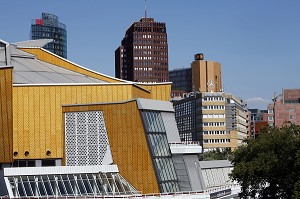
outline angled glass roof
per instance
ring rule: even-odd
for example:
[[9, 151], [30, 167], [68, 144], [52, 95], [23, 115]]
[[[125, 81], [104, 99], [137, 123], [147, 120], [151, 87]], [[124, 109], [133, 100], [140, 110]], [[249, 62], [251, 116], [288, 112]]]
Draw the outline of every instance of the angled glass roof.
[[[81, 167], [53, 168], [43, 168], [44, 171], [40, 172], [40, 169], [35, 167], [35, 173], [29, 168], [23, 168], [25, 171], [21, 173], [17, 172], [13, 172], [16, 174], [9, 174], [4, 176], [8, 192], [10, 198], [39, 197], [59, 197], [72, 196], [70, 197], [103, 196], [140, 195], [140, 193], [119, 174], [116, 169], [100, 171], [96, 172], [94, 167]], [[86, 168], [91, 170], [91, 172], [84, 172]], [[76, 172], [73, 172], [74, 169], [80, 171]], [[106, 168], [110, 168], [108, 164]]]

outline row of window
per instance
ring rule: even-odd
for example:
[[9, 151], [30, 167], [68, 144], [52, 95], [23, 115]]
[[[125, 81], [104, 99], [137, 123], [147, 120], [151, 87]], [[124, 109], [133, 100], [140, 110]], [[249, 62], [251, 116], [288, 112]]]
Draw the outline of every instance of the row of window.
[[225, 122], [204, 122], [203, 125], [205, 127], [220, 126], [225, 126]]
[[[134, 59], [135, 60], [152, 60], [152, 59], [151, 55], [150, 57], [145, 56], [139, 57], [135, 56]], [[154, 60], [166, 60], [167, 62], [168, 58], [166, 57], [153, 57]]]
[[[134, 54], [139, 55], [151, 55], [152, 53], [152, 51], [144, 50], [143, 51], [139, 50], [135, 50], [134, 53]], [[155, 51], [153, 51], [153, 54], [156, 55], [166, 55], [167, 57], [167, 52]], [[124, 57], [126, 57], [126, 54], [124, 54]], [[123, 55], [120, 56], [123, 57]]]
[[135, 33], [134, 38], [153, 38], [166, 39], [167, 37], [167, 35], [155, 35], [141, 34], [136, 34]]
[[204, 114], [203, 113], [202, 118], [225, 118], [225, 114]]
[[153, 40], [136, 40], [135, 39], [134, 44], [153, 44], [151, 43], [155, 44], [159, 44], [163, 45], [167, 44], [167, 41], [155, 40], [151, 41]]
[[152, 71], [152, 68], [134, 68], [134, 70], [137, 70], [142, 71], [142, 70], [146, 71], [150, 70], [148, 71]]
[[203, 96], [202, 101], [224, 101], [224, 97], [204, 97]]
[[205, 110], [214, 110], [218, 109], [221, 110], [225, 110], [225, 106], [221, 106], [220, 104], [220, 106], [216, 105], [212, 105], [210, 106], [202, 106], [202, 109]]
[[230, 139], [203, 139], [203, 143], [230, 143]]
[[30, 28], [32, 28], [32, 31], [36, 31], [49, 32], [53, 32], [63, 34], [67, 33], [66, 32], [66, 30], [59, 28], [55, 27], [43, 26], [38, 25], [34, 25]]
[[[147, 62], [146, 61], [142, 62], [144, 61], [140, 62], [136, 61], [132, 64], [135, 66], [152, 66], [153, 62]], [[127, 65], [125, 65], [123, 66], [127, 67]]]
[[[153, 47], [151, 46], [140, 46], [134, 45], [134, 49], [150, 49]], [[126, 49], [123, 50], [126, 51]]]
[[[137, 24], [134, 30], [134, 31], [141, 32], [154, 32], [158, 33], [158, 32], [162, 33], [166, 33], [166, 32], [165, 28], [157, 27], [153, 26], [153, 24], [140, 24], [140, 27], [139, 25], [138, 27], [139, 24]], [[151, 27], [146, 27], [144, 26], [148, 26], [151, 25]], [[153, 28], [153, 29], [151, 28], [152, 26]]]
[[134, 57], [134, 60], [152, 60], [152, 57], [148, 57], [144, 56], [146, 57]]
[[138, 50], [136, 50], [135, 49], [134, 54], [139, 55], [143, 55], [141, 54], [147, 55], [151, 55], [152, 53], [152, 51], [148, 51], [146, 50], [142, 51]]
[[203, 134], [208, 135], [222, 135], [226, 134], [226, 131], [203, 131]]

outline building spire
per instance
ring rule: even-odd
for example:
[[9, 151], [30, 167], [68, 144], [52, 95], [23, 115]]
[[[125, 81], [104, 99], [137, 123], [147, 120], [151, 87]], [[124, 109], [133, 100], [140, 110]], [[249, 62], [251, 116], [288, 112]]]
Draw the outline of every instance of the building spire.
[[147, 18], [147, 1], [145, 0], [145, 18]]

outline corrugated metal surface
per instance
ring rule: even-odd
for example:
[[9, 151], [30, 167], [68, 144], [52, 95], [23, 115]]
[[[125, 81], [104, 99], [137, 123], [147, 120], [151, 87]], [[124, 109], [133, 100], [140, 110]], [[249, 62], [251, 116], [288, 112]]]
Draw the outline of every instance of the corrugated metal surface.
[[35, 58], [36, 56], [21, 50], [17, 49], [18, 48], [14, 45], [10, 45], [8, 46], [10, 54], [12, 57], [15, 56], [22, 57]]
[[31, 40], [19, 42], [13, 43], [13, 44], [18, 46], [19, 47], [43, 47], [47, 44], [53, 41], [53, 39], [38, 39], [36, 40]]
[[180, 187], [180, 191], [192, 191], [192, 189], [189, 180], [185, 164], [182, 155], [175, 155], [171, 158], [173, 158], [174, 166], [177, 174], [179, 187]]
[[233, 167], [233, 166], [229, 160], [214, 160], [212, 161], [200, 161], [201, 170], [202, 169], [218, 168], [225, 167]]
[[137, 100], [138, 108], [144, 110], [162, 111], [170, 112], [174, 112], [174, 110], [171, 102], [167, 101], [151, 100], [150, 99], [138, 98]]
[[174, 113], [166, 112], [161, 112], [161, 114], [164, 124], [166, 130], [167, 140], [168, 138], [168, 143], [177, 143], [181, 142], [179, 135], [179, 133], [177, 127], [175, 118]]
[[104, 81], [86, 76], [69, 70], [58, 67], [54, 65], [50, 64], [34, 59], [26, 57], [12, 57], [12, 64], [14, 67], [14, 83], [20, 83], [24, 84], [35, 83], [104, 83]]
[[65, 166], [45, 167], [29, 167], [9, 168], [4, 168], [4, 176], [8, 176], [25, 175], [45, 175], [49, 174], [53, 175], [58, 174], [70, 174], [85, 173], [89, 173], [110, 172], [119, 172], [117, 165], [97, 165], [95, 166]]
[[206, 189], [201, 172], [199, 162], [197, 155], [185, 155], [183, 156], [185, 164], [188, 174], [190, 181], [192, 189], [192, 191], [199, 191], [204, 190]]
[[17, 73], [19, 72], [14, 72], [13, 76], [13, 80], [14, 84], [23, 84], [23, 82], [26, 82], [35, 83], [29, 79], [26, 79], [26, 77], [23, 77], [21, 72], [21, 74]]

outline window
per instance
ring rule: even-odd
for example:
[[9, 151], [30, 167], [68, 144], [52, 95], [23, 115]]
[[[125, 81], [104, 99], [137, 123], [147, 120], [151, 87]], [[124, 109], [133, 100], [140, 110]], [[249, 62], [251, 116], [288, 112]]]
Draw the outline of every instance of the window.
[[268, 109], [268, 114], [273, 114], [273, 109]]

